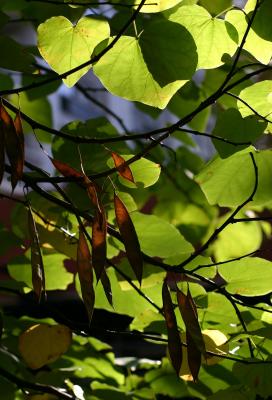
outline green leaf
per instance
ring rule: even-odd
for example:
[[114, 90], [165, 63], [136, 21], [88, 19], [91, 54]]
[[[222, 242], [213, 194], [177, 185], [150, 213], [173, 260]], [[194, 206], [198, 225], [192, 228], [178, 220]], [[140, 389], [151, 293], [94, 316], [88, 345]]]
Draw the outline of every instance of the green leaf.
[[[271, 121], [272, 109], [272, 81], [264, 80], [265, 81], [258, 82], [244, 89], [240, 92], [239, 97], [240, 98], [249, 105], [253, 109], [251, 109], [245, 104], [237, 100], [237, 105], [239, 110], [241, 114], [244, 118], [250, 115], [254, 115], [254, 110], [260, 115], [266, 118]], [[271, 123], [269, 123], [269, 131], [271, 131]]]
[[18, 43], [9, 37], [5, 36], [0, 36], [0, 44], [1, 52], [0, 67], [3, 68], [15, 71], [27, 72], [31, 72], [33, 69], [32, 63], [36, 62], [35, 61], [34, 57], [27, 51], [25, 47], [22, 46]]
[[[147, 309], [147, 305], [146, 299], [145, 299], [135, 292], [135, 291], [131, 286], [131, 290], [122, 290], [120, 286], [115, 273], [112, 268], [108, 268], [107, 271], [111, 283], [114, 312], [121, 314], [125, 314], [130, 316], [133, 318]], [[150, 298], [160, 307], [162, 302], [161, 297], [161, 281], [160, 283], [151, 287], [145, 288], [142, 289], [143, 293]], [[105, 296], [101, 283], [99, 282], [96, 287], [96, 308], [101, 308], [112, 312], [112, 308], [109, 304]], [[78, 279], [76, 279], [76, 285], [78, 291], [79, 287]], [[155, 310], [150, 304], [148, 308]]]
[[[154, 80], [162, 87], [172, 82], [185, 81], [189, 80], [195, 72], [197, 63], [197, 56], [195, 44], [192, 37], [186, 28], [176, 23], [162, 19], [148, 24], [139, 38], [139, 42], [146, 65]], [[184, 82], [179, 86], [181, 87], [185, 82]]]
[[[92, 138], [96, 137], [101, 138], [114, 137], [118, 135], [116, 128], [104, 117], [100, 117], [87, 120], [84, 123], [77, 120], [71, 122], [63, 127], [61, 130], [73, 136], [82, 136]], [[100, 172], [108, 167], [107, 163], [108, 159], [108, 153], [101, 144], [85, 144], [79, 147], [80, 149], [84, 168], [86, 172], [90, 171], [91, 173]], [[79, 154], [76, 146], [71, 142], [59, 137], [55, 137], [53, 141], [52, 149], [53, 157], [64, 162], [65, 162], [75, 169], [79, 170], [81, 169], [80, 164]], [[119, 143], [111, 143], [110, 149], [121, 154], [128, 152], [128, 146], [120, 141]]]
[[198, 310], [200, 320], [202, 329], [218, 329], [222, 330], [226, 333], [236, 333], [240, 323], [233, 307], [230, 303], [226, 297], [218, 293], [211, 292], [207, 294], [204, 300], [199, 302], [200, 306]]
[[[153, 0], [148, 0], [148, 2], [147, 0], [142, 8], [141, 8], [140, 12], [147, 13], [154, 13], [161, 12], [165, 10], [173, 7], [182, 2], [184, 0], [156, 0], [156, 2], [153, 2]], [[138, 0], [135, 0], [134, 3], [139, 4]], [[153, 4], [151, 3], [157, 3], [155, 4], [151, 5]], [[150, 2], [150, 6], [149, 4]]]
[[5, 90], [14, 88], [13, 87], [13, 81], [10, 76], [2, 74], [0, 74], [0, 90]]
[[1, 27], [7, 23], [9, 19], [8, 15], [7, 15], [4, 13], [0, 11], [0, 25]]
[[[157, 164], [145, 158], [140, 158], [140, 159], [129, 165], [134, 179], [134, 183], [129, 181], [125, 179], [120, 176], [118, 176], [119, 181], [125, 186], [131, 188], [145, 188], [151, 186], [156, 183], [160, 176], [161, 169], [159, 164]], [[112, 158], [110, 158], [107, 163], [111, 169], [114, 165]], [[128, 160], [134, 156], [132, 155], [121, 155], [126, 160]]]
[[[196, 180], [206, 196], [209, 203], [229, 207], [237, 206], [247, 199], [252, 192], [255, 182], [255, 175], [250, 155], [243, 151], [223, 160], [219, 158], [216, 158], [206, 165], [206, 166], [196, 178]], [[260, 153], [253, 154], [258, 167], [258, 174], [259, 180], [257, 192], [253, 200], [250, 204], [259, 205], [265, 205], [270, 203], [272, 198], [271, 176], [272, 166], [271, 151], [267, 150]]]
[[248, 388], [247, 388], [242, 385], [236, 385], [230, 387], [226, 389], [220, 390], [212, 395], [208, 397], [208, 400], [228, 400], [231, 398], [237, 400], [255, 400], [256, 396], [254, 392], [253, 392]]
[[[46, 290], [65, 290], [69, 284], [73, 283], [73, 274], [67, 272], [63, 264], [63, 262], [66, 257], [60, 254], [50, 254], [46, 255], [43, 255], [44, 268], [46, 285]], [[28, 251], [24, 256], [16, 257], [8, 266], [8, 271], [11, 277], [16, 280], [26, 283], [32, 289], [32, 280], [30, 260], [30, 252]]]
[[[244, 49], [254, 56], [259, 61], [264, 64], [268, 64], [271, 60], [272, 48], [272, 31], [271, 26], [272, 10], [270, 0], [266, 0], [261, 3], [247, 38]], [[235, 26], [239, 34], [239, 41], [240, 43], [247, 27], [248, 21], [254, 8], [257, 0], [249, 0], [245, 8], [245, 12], [247, 13], [247, 18], [243, 11], [237, 10], [229, 11], [226, 16], [227, 21], [228, 21]]]
[[219, 67], [220, 65], [224, 64], [224, 59], [226, 55], [232, 56], [236, 51], [238, 43], [238, 34], [234, 26], [228, 22], [218, 18], [213, 18], [205, 8], [195, 5], [190, 6], [183, 6], [165, 12], [166, 17], [170, 20], [184, 26], [191, 34], [196, 44], [198, 56], [198, 69], [206, 69]]
[[272, 267], [272, 263], [264, 259], [253, 257], [221, 265], [218, 267], [220, 275], [227, 281], [227, 289], [230, 293], [248, 296], [257, 296], [266, 294], [271, 291]]
[[[56, 92], [59, 87], [61, 83], [61, 81], [54, 81], [54, 82], [47, 84], [45, 84], [37, 88], [31, 89], [27, 91], [27, 98], [31, 101], [41, 98], [44, 98], [50, 94]], [[24, 86], [32, 84], [35, 85], [35, 84], [39, 84], [44, 81], [48, 79], [48, 75], [42, 75], [38, 73], [37, 73], [30, 76], [27, 75], [23, 77], [22, 81], [22, 85]]]
[[263, 235], [261, 227], [258, 222], [251, 221], [253, 222], [240, 222], [235, 224], [231, 224], [226, 227], [219, 235], [213, 246], [213, 249], [216, 261], [223, 261], [234, 258], [239, 257], [259, 249], [263, 239]]
[[233, 372], [236, 376], [242, 383], [250, 388], [254, 392], [252, 393], [258, 394], [264, 398], [269, 398], [272, 392], [272, 380], [271, 382], [272, 365], [271, 363], [249, 364], [249, 365], [237, 363], [234, 364]]
[[[51, 18], [38, 26], [38, 47], [42, 56], [55, 71], [60, 74], [68, 71], [89, 60], [96, 45], [108, 37], [110, 33], [107, 21], [96, 17], [82, 17], [74, 26], [66, 17], [60, 16]], [[64, 83], [70, 88], [89, 70], [91, 66], [87, 66], [64, 79]]]
[[132, 398], [131, 394], [126, 394], [124, 388], [120, 389], [110, 385], [106, 384], [107, 383], [92, 382], [91, 385], [92, 392], [96, 398], [103, 400], [108, 400], [109, 398], [112, 400], [127, 400], [132, 399]]
[[200, 0], [199, 2], [199, 6], [200, 5], [207, 9], [206, 10], [210, 12], [211, 14], [216, 15], [220, 13], [229, 8], [232, 4], [232, 0], [219, 0], [212, 2], [209, 0]]
[[[38, 122], [46, 126], [51, 127], [52, 125], [52, 115], [51, 106], [49, 102], [46, 97], [43, 97], [33, 100], [29, 98], [27, 93], [20, 93], [20, 110], [28, 116]], [[41, 141], [50, 142], [52, 135], [36, 129], [35, 131], [38, 137]], [[28, 124], [24, 122], [23, 127], [24, 133], [32, 132], [32, 128]], [[18, 104], [18, 99], [17, 95], [11, 95], [11, 101], [17, 108]]]
[[166, 333], [165, 322], [165, 321], [162, 315], [152, 310], [148, 309], [147, 309], [133, 319], [132, 323], [130, 325], [130, 329], [133, 330], [144, 331], [145, 329], [148, 331], [155, 331], [156, 333], [156, 328], [158, 325], [159, 329], [159, 333], [161, 330], [161, 328], [164, 328], [164, 332], [162, 333]]
[[[218, 136], [236, 143], [247, 142], [253, 144], [260, 135], [262, 134], [266, 127], [267, 123], [259, 120], [256, 116], [250, 115], [244, 118], [243, 119], [241, 115], [238, 110], [231, 108], [219, 114], [215, 127], [212, 134]], [[225, 158], [236, 152], [237, 152], [245, 148], [250, 145], [234, 145], [230, 144], [214, 139], [213, 138], [213, 143], [219, 154], [221, 158]]]
[[153, 215], [142, 214], [138, 212], [132, 212], [131, 217], [133, 222], [138, 236], [142, 251], [149, 256], [155, 256], [165, 258], [179, 254], [190, 253], [193, 249], [192, 245], [183, 238], [183, 237], [175, 227], [167, 222]]
[[171, 22], [161, 19], [149, 24], [147, 28], [141, 33], [139, 39], [128, 36], [122, 36], [112, 49], [103, 56], [94, 67], [94, 71], [103, 84], [111, 93], [129, 100], [136, 101], [149, 105], [163, 109], [177, 90], [185, 84], [192, 76], [196, 69], [197, 57], [194, 42], [191, 36], [185, 28]]

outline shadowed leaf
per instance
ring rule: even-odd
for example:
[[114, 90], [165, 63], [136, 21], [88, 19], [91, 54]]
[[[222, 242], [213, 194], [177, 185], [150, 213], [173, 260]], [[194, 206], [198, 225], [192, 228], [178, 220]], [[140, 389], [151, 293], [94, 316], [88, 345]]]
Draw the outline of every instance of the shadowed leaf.
[[93, 287], [93, 273], [91, 261], [91, 256], [87, 242], [84, 234], [80, 228], [79, 233], [79, 238], [77, 252], [77, 267], [81, 288], [82, 296], [88, 315], [89, 321], [91, 321], [94, 307], [95, 297], [95, 293]]
[[182, 362], [182, 346], [179, 332], [177, 327], [177, 323], [171, 298], [167, 284], [165, 279], [162, 288], [163, 310], [167, 328], [168, 336], [168, 348], [171, 361], [174, 368], [178, 376]]
[[134, 183], [134, 180], [132, 172], [129, 166], [127, 165], [125, 165], [126, 160], [115, 152], [111, 152], [111, 155], [114, 161], [115, 167], [117, 168], [118, 172], [123, 178], [128, 180]]
[[39, 238], [37, 229], [35, 221], [32, 212], [31, 208], [29, 206], [28, 213], [28, 221], [29, 229], [31, 244], [31, 257], [32, 275], [32, 279], [33, 289], [37, 296], [39, 301], [41, 300], [41, 296], [43, 291], [45, 291], [45, 278], [43, 262], [40, 246]]
[[126, 251], [127, 257], [140, 284], [141, 284], [143, 269], [143, 263], [141, 251], [139, 242], [134, 226], [127, 210], [123, 203], [115, 193], [114, 195], [114, 202], [116, 219], [119, 229]]

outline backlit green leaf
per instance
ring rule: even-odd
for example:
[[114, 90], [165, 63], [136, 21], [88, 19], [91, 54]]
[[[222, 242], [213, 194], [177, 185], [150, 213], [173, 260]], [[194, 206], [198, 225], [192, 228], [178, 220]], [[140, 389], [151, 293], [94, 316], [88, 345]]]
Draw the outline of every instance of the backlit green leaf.
[[[271, 26], [272, 10], [270, 0], [264, 0], [261, 4], [245, 43], [244, 49], [250, 53], [259, 61], [264, 64], [268, 64], [271, 59], [272, 49], [272, 30]], [[246, 16], [243, 11], [237, 10], [229, 11], [226, 17], [227, 21], [228, 21], [235, 26], [239, 34], [239, 41], [240, 43], [247, 27], [247, 20], [251, 15], [256, 3], [256, 0], [249, 0], [245, 8], [247, 14], [247, 18]]]
[[[131, 188], [143, 188], [148, 187], [156, 183], [159, 178], [161, 170], [160, 165], [153, 162], [145, 158], [141, 158], [129, 165], [134, 179], [134, 183], [127, 180], [120, 176], [118, 176], [120, 182], [125, 186]], [[111, 158], [108, 161], [108, 165], [112, 168], [115, 166]], [[128, 160], [134, 156], [132, 155], [121, 155], [126, 160]]]
[[165, 258], [175, 255], [187, 253], [190, 253], [193, 249], [192, 245], [183, 238], [183, 237], [175, 227], [167, 222], [153, 215], [148, 215], [136, 212], [135, 212], [131, 214], [132, 221], [133, 221], [138, 237], [142, 251], [150, 256], [155, 256]]
[[234, 26], [228, 22], [218, 18], [213, 18], [205, 8], [195, 5], [190, 6], [182, 6], [165, 12], [165, 15], [172, 21], [184, 26], [191, 34], [197, 46], [198, 60], [198, 69], [206, 68], [204, 69], [215, 68], [225, 63], [224, 58], [227, 55], [232, 56], [237, 49], [238, 41], [238, 34]]
[[254, 296], [263, 295], [271, 291], [272, 269], [272, 263], [264, 259], [253, 257], [225, 264], [219, 266], [219, 273], [227, 282], [227, 289], [230, 293], [243, 295], [246, 296]]
[[[58, 254], [44, 254], [43, 257], [44, 268], [46, 284], [46, 290], [57, 290], [66, 289], [68, 285], [73, 282], [73, 274], [69, 273], [64, 267], [63, 263], [65, 256]], [[32, 287], [32, 280], [30, 260], [30, 251], [24, 254], [26, 255], [15, 258], [8, 266], [8, 271], [12, 278], [25, 283], [30, 287]]]
[[[62, 16], [58, 16], [49, 19], [39, 26], [38, 31], [38, 47], [42, 56], [55, 71], [60, 74], [68, 71], [89, 60], [96, 45], [108, 37], [109, 37], [109, 26], [106, 20], [99, 19], [96, 17], [83, 17], [74, 25], [66, 18]], [[70, 88], [90, 69], [90, 65], [64, 79], [64, 83]]]
[[104, 85], [111, 93], [129, 100], [142, 102], [142, 103], [163, 109], [177, 90], [187, 82], [192, 76], [196, 69], [197, 59], [193, 38], [185, 28], [165, 20], [161, 19], [150, 24], [141, 34], [139, 39], [128, 36], [122, 36], [112, 49], [106, 53], [94, 67], [94, 71]]
[[[217, 204], [221, 206], [237, 206], [247, 199], [252, 192], [255, 182], [255, 175], [252, 162], [249, 155], [244, 151], [232, 156], [224, 160], [216, 158], [206, 165], [196, 179], [207, 198], [210, 204]], [[270, 204], [272, 197], [272, 191], [271, 180], [272, 166], [271, 151], [268, 150], [254, 155], [258, 168], [258, 172], [259, 182], [257, 192], [251, 204], [258, 205]]]

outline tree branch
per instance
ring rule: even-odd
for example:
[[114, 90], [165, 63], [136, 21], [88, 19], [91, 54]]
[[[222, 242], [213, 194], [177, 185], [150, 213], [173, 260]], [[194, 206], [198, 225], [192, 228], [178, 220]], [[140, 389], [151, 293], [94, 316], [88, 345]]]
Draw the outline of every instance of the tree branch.
[[12, 382], [19, 388], [22, 389], [28, 389], [33, 390], [40, 393], [45, 393], [54, 395], [61, 399], [68, 400], [77, 400], [77, 397], [74, 396], [68, 393], [67, 393], [65, 389], [57, 388], [53, 386], [37, 383], [27, 381], [18, 377], [18, 376], [11, 373], [5, 369], [0, 366], [0, 375]]

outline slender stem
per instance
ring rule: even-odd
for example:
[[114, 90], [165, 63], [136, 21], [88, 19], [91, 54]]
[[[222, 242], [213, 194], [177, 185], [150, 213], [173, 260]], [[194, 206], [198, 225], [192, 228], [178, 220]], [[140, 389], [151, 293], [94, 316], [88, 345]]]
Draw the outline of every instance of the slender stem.
[[74, 396], [67, 393], [64, 389], [53, 387], [55, 386], [46, 385], [38, 383], [30, 382], [20, 378], [18, 376], [11, 373], [5, 369], [1, 366], [0, 367], [0, 375], [12, 382], [19, 388], [22, 389], [28, 389], [33, 390], [37, 392], [51, 394], [56, 396], [61, 399], [70, 400], [76, 400], [78, 399]]

